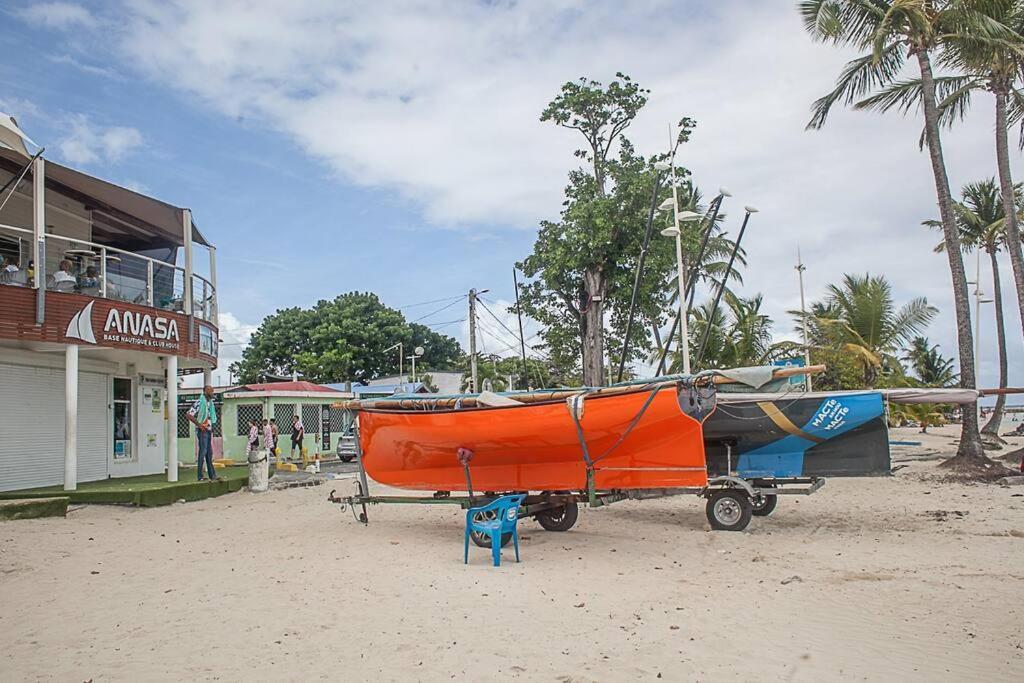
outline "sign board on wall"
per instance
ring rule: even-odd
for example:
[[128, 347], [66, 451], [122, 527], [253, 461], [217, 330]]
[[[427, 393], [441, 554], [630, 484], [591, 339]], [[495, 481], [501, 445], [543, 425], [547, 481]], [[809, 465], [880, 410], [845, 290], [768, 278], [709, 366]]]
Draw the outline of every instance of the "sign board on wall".
[[321, 404], [321, 448], [322, 452], [329, 452], [330, 448], [330, 404]]
[[[111, 299], [94, 298], [80, 294], [50, 291], [45, 292], [45, 318], [42, 324], [36, 324], [36, 290], [29, 288], [7, 287], [0, 299], [0, 338], [55, 343], [75, 343], [90, 346], [142, 351], [160, 354], [172, 353], [180, 358], [199, 358], [215, 364], [217, 330], [214, 323], [196, 320], [190, 327], [190, 318], [182, 313], [157, 307]], [[206, 335], [205, 349], [200, 349], [199, 334]], [[207, 328], [205, 334], [197, 331], [203, 327]]]

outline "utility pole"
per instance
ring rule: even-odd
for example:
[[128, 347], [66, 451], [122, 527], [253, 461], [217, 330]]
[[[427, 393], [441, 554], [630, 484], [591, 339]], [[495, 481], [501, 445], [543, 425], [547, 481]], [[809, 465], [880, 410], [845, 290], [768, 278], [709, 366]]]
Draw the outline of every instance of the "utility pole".
[[471, 378], [470, 393], [478, 393], [478, 388], [477, 354], [476, 347], [476, 303], [477, 291], [471, 288], [468, 295], [469, 303], [469, 342], [470, 360]]
[[[806, 269], [802, 262], [800, 250], [798, 245], [798, 265], [795, 267], [798, 272], [800, 293], [802, 324], [805, 366], [810, 367], [807, 320], [805, 305], [805, 299], [803, 274]], [[812, 391], [812, 380], [810, 374], [805, 374], [804, 377], [806, 391]]]

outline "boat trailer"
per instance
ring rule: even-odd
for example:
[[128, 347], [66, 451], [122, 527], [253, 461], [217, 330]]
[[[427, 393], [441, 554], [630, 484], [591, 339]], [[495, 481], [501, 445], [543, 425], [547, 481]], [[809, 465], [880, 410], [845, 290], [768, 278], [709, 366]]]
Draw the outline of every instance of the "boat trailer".
[[[709, 478], [706, 486], [673, 488], [596, 490], [594, 486], [593, 467], [587, 470], [587, 489], [579, 491], [545, 491], [538, 493], [527, 493], [520, 508], [520, 517], [533, 517], [547, 531], [567, 531], [576, 524], [580, 502], [594, 509], [627, 500], [648, 500], [683, 495], [694, 495], [706, 499], [705, 511], [712, 530], [743, 531], [754, 516], [768, 516], [775, 510], [779, 495], [811, 495], [823, 487], [826, 480], [821, 477], [788, 477], [747, 479], [732, 475]], [[355, 495], [336, 496], [336, 490], [331, 490], [328, 501], [351, 509], [356, 520], [365, 525], [369, 523], [367, 506], [382, 504], [425, 504], [458, 505], [462, 509], [483, 506], [501, 496], [521, 492], [511, 491], [505, 492], [489, 491], [474, 493], [469, 464], [473, 454], [460, 448], [457, 456], [465, 472], [468, 495], [452, 495], [450, 491], [437, 491], [431, 496], [370, 495], [368, 481], [362, 457], [358, 435], [355, 440], [358, 470]], [[474, 542], [483, 547], [490, 547], [490, 540], [473, 536]]]

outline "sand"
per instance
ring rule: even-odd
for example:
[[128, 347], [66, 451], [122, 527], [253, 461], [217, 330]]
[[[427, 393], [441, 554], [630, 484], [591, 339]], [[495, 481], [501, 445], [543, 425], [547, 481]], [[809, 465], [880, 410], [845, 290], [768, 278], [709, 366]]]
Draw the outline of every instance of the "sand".
[[[710, 532], [700, 499], [690, 496], [581, 510], [579, 524], [568, 533], [543, 532], [532, 520], [522, 523], [522, 564], [515, 564], [510, 548], [500, 569], [491, 568], [487, 551], [471, 547], [471, 565], [462, 565], [462, 525], [457, 507], [371, 507], [368, 528], [326, 501], [330, 485], [260, 494], [243, 493], [156, 509], [87, 506], [63, 518], [0, 523], [0, 680], [144, 680], [549, 680], [553, 681], [725, 679], [1024, 680], [1024, 488], [936, 482], [936, 461], [923, 461], [880, 479], [832, 479], [816, 496], [782, 499], [773, 517], [755, 519], [745, 533]], [[924, 449], [899, 448], [895, 456], [950, 449], [950, 428], [928, 437]], [[913, 430], [895, 430], [893, 439], [919, 439]], [[351, 481], [331, 482], [347, 492]]]

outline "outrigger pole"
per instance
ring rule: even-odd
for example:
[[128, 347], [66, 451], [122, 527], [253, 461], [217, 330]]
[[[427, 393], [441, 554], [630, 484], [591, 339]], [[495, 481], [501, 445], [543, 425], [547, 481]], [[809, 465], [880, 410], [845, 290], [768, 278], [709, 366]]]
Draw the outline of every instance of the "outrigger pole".
[[513, 270], [513, 275], [516, 299], [516, 306], [519, 330], [519, 336], [523, 366], [525, 388], [530, 390], [530, 381], [528, 369], [527, 359], [525, 351], [525, 340], [523, 330], [522, 314], [520, 301], [519, 290], [516, 268], [514, 265]]
[[724, 273], [713, 304], [706, 322], [705, 328], [695, 365], [699, 365], [702, 359], [708, 343], [713, 321], [722, 297], [739, 249], [751, 214], [757, 212], [757, 209], [751, 206], [745, 206], [745, 216], [726, 269]]
[[633, 323], [640, 279], [643, 269], [653, 229], [654, 217], [657, 205], [657, 199], [661, 186], [663, 172], [670, 168], [668, 162], [655, 162], [656, 173], [651, 202], [644, 239], [635, 273], [634, 281], [619, 367], [616, 381], [621, 383], [629, 347], [629, 340]]
[[[725, 197], [732, 195], [720, 187], [719, 194], [712, 203], [711, 217], [708, 226], [703, 235], [697, 258], [693, 266], [688, 273], [685, 292], [687, 296], [687, 302], [685, 310], [688, 315], [692, 307], [695, 294], [695, 286], [702, 260], [719, 214], [720, 209]], [[674, 317], [671, 329], [662, 348], [656, 375], [661, 376], [665, 371], [665, 362], [673, 339], [681, 321], [678, 311]]]

